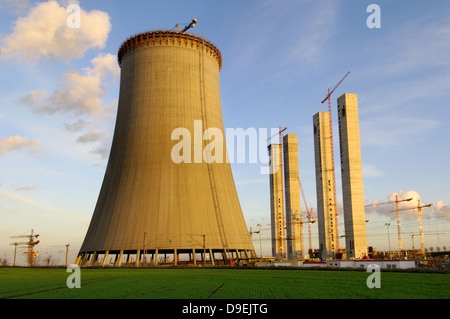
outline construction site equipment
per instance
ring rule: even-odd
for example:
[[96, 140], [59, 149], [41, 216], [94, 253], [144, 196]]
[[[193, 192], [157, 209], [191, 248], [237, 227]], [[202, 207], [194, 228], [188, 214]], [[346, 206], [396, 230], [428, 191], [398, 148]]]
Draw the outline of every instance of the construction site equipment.
[[[15, 266], [16, 264], [16, 258], [17, 248], [25, 248], [28, 250], [23, 254], [26, 256], [27, 260], [27, 265], [29, 266], [33, 266], [34, 264], [34, 260], [38, 255], [37, 251], [33, 250], [35, 249], [33, 248], [41, 242], [38, 240], [34, 240], [39, 237], [39, 234], [34, 234], [32, 228], [30, 235], [25, 235], [13, 236], [9, 238], [28, 238], [28, 241], [22, 242], [16, 242], [9, 244], [15, 246], [14, 261], [13, 265]], [[23, 245], [24, 246], [19, 246], [19, 245]]]
[[179, 25], [177, 24], [175, 28], [176, 28], [176, 32], [180, 32], [183, 33], [190, 29], [191, 28], [193, 28], [198, 21], [198, 20], [194, 18], [189, 24], [186, 24], [183, 30], [179, 31]]
[[311, 213], [313, 212], [313, 208], [310, 209], [307, 201], [304, 192], [302, 185], [299, 178], [299, 183], [301, 192], [306, 210], [308, 222], [308, 226], [309, 246], [308, 253], [311, 259], [313, 255], [311, 233], [311, 224], [317, 222], [313, 219], [315, 219], [315, 216]]
[[[422, 209], [425, 208], [433, 206], [433, 204], [429, 204], [421, 205], [421, 201], [419, 199], [418, 202], [417, 206], [408, 208], [400, 209], [397, 208], [396, 211], [398, 215], [400, 211], [413, 210], [417, 209], [418, 213], [418, 217], [419, 231], [420, 236], [421, 252], [423, 256], [425, 254], [424, 237], [423, 227], [422, 218]], [[395, 212], [394, 211], [390, 211], [393, 212]]]
[[399, 206], [401, 202], [405, 202], [413, 200], [413, 198], [402, 199], [400, 200], [398, 199], [398, 195], [396, 195], [395, 200], [391, 201], [382, 202], [366, 205], [364, 206], [366, 207], [370, 207], [382, 205], [395, 203], [396, 207], [397, 208], [393, 211], [390, 212], [396, 212], [397, 225], [398, 239], [398, 250], [400, 253], [403, 249], [402, 242], [402, 237], [400, 219], [400, 211]]
[[[331, 96], [333, 93], [340, 85], [350, 73], [349, 70], [344, 77], [340, 80], [332, 90], [328, 89], [327, 96], [321, 102], [322, 104], [328, 100], [329, 123], [330, 127], [330, 137], [331, 147], [332, 173], [333, 183], [334, 203], [332, 203], [335, 208], [335, 230], [336, 238], [339, 238], [338, 219], [338, 215], [336, 201], [335, 173], [334, 153], [333, 130], [332, 120], [331, 101]], [[336, 242], [336, 252], [339, 248], [339, 239]]]

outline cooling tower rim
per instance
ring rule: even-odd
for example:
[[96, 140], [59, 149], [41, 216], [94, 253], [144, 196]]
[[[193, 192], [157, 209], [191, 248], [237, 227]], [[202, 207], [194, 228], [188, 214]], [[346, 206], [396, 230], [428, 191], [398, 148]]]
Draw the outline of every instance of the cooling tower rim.
[[[216, 58], [220, 71], [222, 67], [222, 56], [220, 51], [215, 44], [205, 38], [186, 32], [185, 33], [168, 30], [154, 30], [152, 31], [147, 31], [136, 34], [127, 38], [121, 45], [118, 51], [118, 64], [121, 66], [122, 59], [130, 52], [145, 45], [149, 46], [152, 45], [163, 44], [182, 45], [182, 40], [184, 40], [183, 45], [187, 47], [188, 43], [192, 48], [196, 43], [196, 49], [203, 45], [206, 47], [206, 53]], [[168, 42], [170, 38], [171, 43]]]

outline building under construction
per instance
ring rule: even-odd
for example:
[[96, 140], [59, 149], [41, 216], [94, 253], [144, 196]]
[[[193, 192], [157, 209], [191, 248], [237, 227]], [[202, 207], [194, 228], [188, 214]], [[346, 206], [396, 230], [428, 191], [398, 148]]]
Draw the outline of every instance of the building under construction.
[[269, 154], [271, 163], [270, 186], [271, 220], [272, 250], [272, 254], [274, 258], [303, 259], [303, 246], [302, 221], [300, 203], [300, 186], [299, 173], [298, 150], [298, 139], [296, 134], [288, 134], [281, 138], [283, 130], [279, 130], [280, 144], [272, 144], [268, 146]]
[[272, 256], [278, 258], [286, 258], [286, 245], [285, 224], [284, 205], [283, 182], [282, 148], [282, 144], [272, 144], [268, 146], [271, 170], [270, 175], [270, 192], [271, 214], [271, 226], [272, 248]]
[[[240, 205], [230, 166], [227, 160], [225, 140], [216, 153], [224, 156], [213, 161], [207, 158], [197, 158], [196, 149], [201, 148], [200, 155], [208, 152], [202, 152], [210, 141], [202, 134], [210, 128], [217, 128], [223, 133], [219, 80], [219, 72], [222, 66], [222, 56], [217, 47], [205, 39], [185, 32], [186, 28], [182, 31], [157, 31], [141, 33], [126, 40], [121, 46], [118, 53], [118, 62], [121, 68], [120, 92], [115, 130], [107, 168], [95, 210], [85, 238], [76, 260], [79, 265], [111, 264], [117, 266], [128, 264], [140, 265], [150, 263], [157, 264], [163, 255], [175, 265], [185, 261], [192, 264], [216, 264], [226, 262], [232, 258], [248, 258], [256, 256]], [[183, 136], [173, 136], [174, 131], [181, 128], [181, 132], [190, 132], [194, 140], [187, 140], [187, 147], [175, 150], [175, 155], [181, 157], [183, 161], [173, 160], [174, 147]]]
[[367, 256], [367, 243], [365, 213], [363, 182], [361, 156], [360, 137], [357, 95], [345, 93], [337, 99], [338, 108], [339, 130], [342, 187], [344, 218], [345, 232], [346, 252], [347, 258], [362, 258]]
[[313, 117], [314, 142], [315, 156], [316, 183], [318, 228], [319, 242], [319, 254], [321, 259], [335, 258], [338, 252], [337, 217], [335, 191], [335, 184], [333, 160], [331, 131], [330, 120], [330, 112], [318, 112]]
[[298, 138], [296, 134], [288, 134], [283, 137], [284, 172], [285, 192], [286, 216], [287, 258], [292, 259], [299, 259], [303, 258], [303, 243], [302, 220], [300, 202], [300, 188], [299, 171], [298, 148]]

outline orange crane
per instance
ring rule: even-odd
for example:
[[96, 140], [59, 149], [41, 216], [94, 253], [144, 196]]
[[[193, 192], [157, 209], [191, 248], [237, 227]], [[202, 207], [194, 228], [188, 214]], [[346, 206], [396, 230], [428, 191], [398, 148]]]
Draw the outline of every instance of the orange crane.
[[413, 197], [409, 198], [400, 200], [398, 199], [398, 195], [396, 195], [396, 199], [393, 201], [382, 202], [375, 204], [373, 204], [365, 205], [365, 207], [377, 206], [379, 205], [395, 203], [396, 205], [396, 210], [391, 212], [396, 212], [397, 221], [398, 237], [398, 250], [401, 252], [403, 250], [402, 245], [401, 224], [400, 226], [400, 214], [399, 203], [402, 202], [409, 201], [413, 200]]
[[[283, 130], [280, 126], [279, 128], [279, 132], [273, 135], [266, 140], [267, 141], [271, 140], [275, 136], [279, 135], [279, 154], [280, 152], [279, 158], [281, 169], [280, 175], [281, 179], [281, 190], [277, 190], [281, 193], [281, 199], [284, 203], [283, 197], [284, 199], [283, 178], [283, 162], [282, 141], [282, 133], [288, 129], [286, 126]], [[273, 239], [279, 241], [279, 245], [280, 249], [279, 258], [282, 258], [285, 253], [283, 250], [284, 247], [283, 242], [285, 236], [284, 232], [281, 236], [275, 236], [278, 237]], [[279, 225], [282, 225], [283, 232], [286, 227], [285, 225], [284, 212], [283, 210], [283, 212], [279, 218]]]
[[300, 179], [299, 178], [299, 182], [301, 193], [303, 198], [304, 204], [306, 208], [308, 222], [308, 226], [309, 244], [309, 248], [308, 253], [311, 259], [313, 255], [312, 247], [311, 234], [311, 224], [315, 222], [315, 220], [311, 221], [311, 220], [316, 218], [314, 217], [316, 216], [312, 215], [313, 208], [309, 209], [306, 199]]
[[[331, 151], [332, 169], [333, 189], [334, 201], [333, 206], [334, 204], [336, 214], [335, 215], [335, 228], [336, 238], [338, 239], [339, 238], [338, 229], [338, 222], [337, 217], [338, 217], [336, 201], [336, 197], [335, 174], [334, 152], [333, 137], [332, 115], [331, 108], [331, 96], [333, 93], [340, 85], [350, 73], [350, 71], [348, 71], [346, 75], [342, 78], [332, 90], [328, 89], [328, 91], [327, 95], [325, 99], [321, 101], [322, 104], [326, 101], [328, 100], [328, 107], [330, 127], [330, 133]], [[340, 250], [339, 249], [339, 240], [336, 240], [336, 251]]]
[[425, 252], [424, 241], [424, 236], [422, 220], [422, 209], [425, 208], [433, 206], [433, 204], [422, 205], [420, 204], [420, 200], [418, 200], [418, 203], [416, 207], [406, 208], [400, 210], [398, 208], [397, 211], [396, 209], [397, 215], [399, 211], [411, 210], [416, 209], [418, 210], [418, 216], [419, 230], [420, 236], [421, 252], [423, 256]]
[[34, 258], [38, 255], [34, 248], [40, 242], [39, 240], [35, 241], [35, 238], [39, 238], [39, 234], [34, 235], [32, 229], [30, 235], [11, 236], [13, 237], [10, 238], [28, 238], [28, 241], [24, 242], [19, 242], [11, 243], [11, 245], [15, 245], [14, 264], [15, 266], [16, 260], [16, 254], [17, 246], [20, 245], [26, 245], [18, 248], [27, 248], [27, 252], [23, 254], [27, 255], [27, 262], [28, 266], [33, 266], [34, 262]]

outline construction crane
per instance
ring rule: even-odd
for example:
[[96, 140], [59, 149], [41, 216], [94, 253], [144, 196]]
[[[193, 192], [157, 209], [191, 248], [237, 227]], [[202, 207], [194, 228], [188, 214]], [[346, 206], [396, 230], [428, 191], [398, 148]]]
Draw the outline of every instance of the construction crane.
[[27, 262], [28, 266], [33, 266], [34, 264], [34, 258], [38, 255], [34, 248], [40, 242], [39, 240], [35, 241], [35, 239], [39, 237], [39, 234], [34, 235], [33, 232], [33, 228], [30, 235], [25, 235], [13, 236], [10, 238], [28, 238], [28, 241], [24, 242], [16, 242], [9, 244], [15, 246], [14, 262], [14, 266], [16, 262], [16, 252], [18, 245], [25, 245], [18, 248], [27, 248], [27, 252], [23, 254], [27, 255]]
[[[332, 90], [328, 89], [327, 97], [321, 101], [322, 104], [328, 100], [329, 123], [330, 127], [330, 134], [331, 152], [332, 170], [333, 188], [334, 202], [333, 204], [335, 208], [335, 228], [336, 238], [339, 239], [338, 226], [338, 217], [336, 201], [336, 197], [335, 174], [334, 152], [333, 131], [332, 121], [331, 102], [331, 96], [333, 93], [340, 85], [350, 73], [349, 70], [346, 75], [342, 78]], [[340, 250], [339, 249], [339, 240], [336, 240], [336, 251]]]
[[198, 20], [194, 18], [188, 25], [187, 23], [183, 30], [179, 31], [179, 26], [177, 23], [176, 28], [176, 32], [184, 33], [185, 32], [189, 29], [194, 27], [195, 25], [198, 21]]
[[382, 202], [375, 204], [374, 204], [365, 205], [365, 207], [369, 207], [387, 204], [395, 203], [396, 205], [396, 210], [391, 212], [396, 212], [397, 223], [398, 237], [398, 249], [401, 253], [402, 249], [403, 251], [402, 242], [401, 226], [400, 221], [400, 211], [399, 206], [400, 202], [404, 202], [413, 200], [413, 197], [409, 198], [400, 200], [398, 199], [398, 195], [396, 195], [396, 197], [394, 201], [390, 201]]
[[[411, 210], [416, 209], [418, 210], [418, 216], [419, 230], [420, 236], [421, 252], [423, 256], [425, 252], [424, 241], [424, 236], [422, 218], [422, 209], [425, 208], [433, 206], [433, 204], [431, 204], [421, 205], [421, 203], [419, 199], [416, 207], [413, 207], [401, 209], [396, 209], [397, 215], [399, 211]], [[395, 211], [390, 211], [393, 212]]]
[[311, 224], [315, 222], [315, 216], [312, 215], [313, 208], [309, 209], [308, 203], [307, 203], [305, 195], [303, 189], [302, 185], [299, 178], [298, 179], [301, 192], [304, 203], [306, 209], [308, 222], [308, 226], [309, 244], [309, 248], [308, 253], [311, 259], [312, 257], [312, 250], [311, 231]]
[[[281, 168], [280, 174], [281, 182], [281, 189], [279, 190], [274, 191], [274, 193], [278, 193], [278, 191], [281, 195], [281, 201], [285, 202], [284, 201], [283, 177], [283, 160], [282, 133], [288, 129], [286, 126], [283, 130], [280, 126], [279, 128], [279, 132], [273, 135], [266, 140], [266, 141], [270, 141], [273, 137], [278, 136], [279, 136], [279, 165]], [[278, 225], [282, 226], [283, 233], [281, 236], [277, 235], [275, 236], [277, 237], [272, 239], [278, 242], [280, 250], [278, 258], [282, 258], [285, 253], [284, 249], [285, 245], [283, 245], [284, 235], [285, 237], [284, 230], [286, 227], [284, 216], [284, 209], [280, 217], [279, 215]]]

